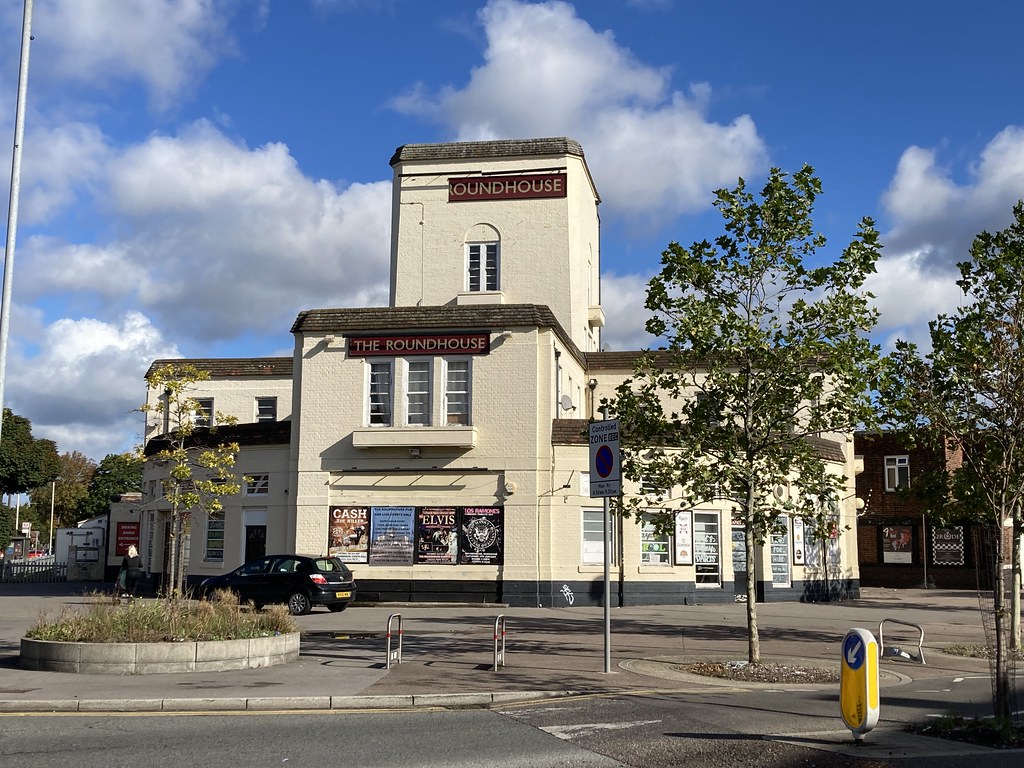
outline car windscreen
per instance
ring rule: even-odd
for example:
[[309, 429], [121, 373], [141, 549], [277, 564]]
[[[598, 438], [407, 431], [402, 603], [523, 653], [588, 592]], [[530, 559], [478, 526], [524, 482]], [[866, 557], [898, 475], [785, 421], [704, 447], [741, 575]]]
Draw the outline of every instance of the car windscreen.
[[314, 561], [316, 569], [324, 573], [339, 572], [345, 578], [350, 578], [352, 574], [350, 570], [346, 565], [336, 558], [318, 558]]

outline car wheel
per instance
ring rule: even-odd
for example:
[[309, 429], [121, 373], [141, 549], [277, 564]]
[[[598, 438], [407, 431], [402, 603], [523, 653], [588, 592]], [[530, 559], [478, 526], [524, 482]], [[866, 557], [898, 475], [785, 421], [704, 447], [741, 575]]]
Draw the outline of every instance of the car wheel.
[[288, 600], [288, 608], [291, 615], [307, 615], [312, 609], [312, 604], [309, 598], [305, 593], [300, 591], [292, 593]]
[[340, 612], [345, 610], [349, 606], [346, 604], [334, 604], [326, 606], [332, 612]]

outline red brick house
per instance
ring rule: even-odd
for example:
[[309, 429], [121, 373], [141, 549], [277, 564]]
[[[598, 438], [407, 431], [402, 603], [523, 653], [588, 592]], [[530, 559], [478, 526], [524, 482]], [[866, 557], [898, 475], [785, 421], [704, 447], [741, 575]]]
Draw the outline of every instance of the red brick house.
[[956, 462], [956, 456], [943, 456], [923, 447], [908, 448], [898, 435], [890, 433], [858, 433], [854, 436], [854, 450], [864, 469], [856, 476], [856, 494], [865, 502], [857, 521], [859, 566], [862, 586], [909, 588], [925, 586], [958, 589], [972, 589], [978, 586], [978, 561], [987, 562], [991, 544], [984, 535], [985, 526], [973, 521], [959, 521], [946, 527], [934, 525], [927, 518], [927, 503], [908, 492], [916, 480], [929, 472], [941, 469], [944, 462]]

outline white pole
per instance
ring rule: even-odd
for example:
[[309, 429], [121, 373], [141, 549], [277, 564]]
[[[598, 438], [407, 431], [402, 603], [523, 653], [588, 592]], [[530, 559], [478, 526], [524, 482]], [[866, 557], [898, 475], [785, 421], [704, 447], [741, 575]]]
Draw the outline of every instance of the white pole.
[[[29, 60], [33, 0], [24, 0], [23, 24], [15, 125], [10, 192], [2, 292], [0, 299], [0, 410], [3, 404], [10, 317], [10, 311], [15, 247], [20, 189], [21, 166]], [[2, 419], [0, 419], [0, 431], [2, 431]]]
[[48, 553], [52, 555], [53, 551], [54, 515], [55, 501], [55, 480], [51, 484], [51, 509], [49, 533], [49, 542]]

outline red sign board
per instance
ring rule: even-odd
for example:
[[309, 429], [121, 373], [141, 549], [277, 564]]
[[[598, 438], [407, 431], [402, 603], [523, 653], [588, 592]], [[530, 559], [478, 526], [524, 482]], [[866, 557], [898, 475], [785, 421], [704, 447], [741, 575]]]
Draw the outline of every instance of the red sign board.
[[140, 523], [136, 522], [117, 522], [116, 527], [115, 550], [115, 556], [120, 556], [127, 555], [127, 550], [130, 545], [134, 545], [138, 548], [140, 536]]
[[561, 198], [567, 197], [566, 173], [551, 173], [549, 174], [502, 176], [483, 176], [449, 179], [449, 202], [478, 201], [516, 199]]
[[370, 356], [458, 354], [462, 355], [489, 354], [490, 331], [456, 334], [348, 337], [348, 353], [350, 357], [366, 357]]

